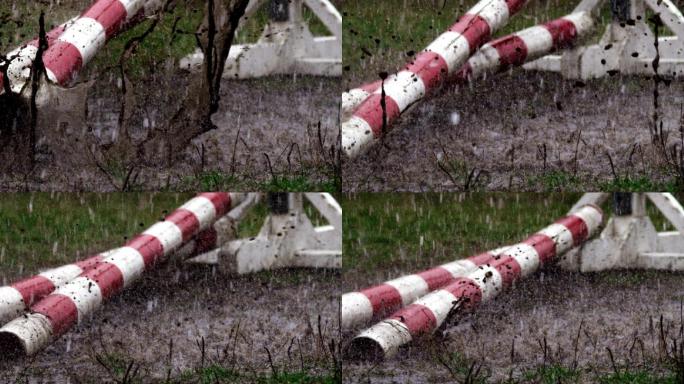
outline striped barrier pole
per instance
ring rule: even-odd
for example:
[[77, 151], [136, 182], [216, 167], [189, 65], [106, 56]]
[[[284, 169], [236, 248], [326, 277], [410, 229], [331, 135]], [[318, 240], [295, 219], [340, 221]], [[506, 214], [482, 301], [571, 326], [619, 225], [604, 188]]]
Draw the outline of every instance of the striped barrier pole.
[[[131, 21], [142, 11], [146, 0], [98, 0], [79, 16], [56, 28], [48, 33], [49, 48], [43, 53], [43, 59], [49, 80], [62, 86], [66, 86], [74, 80], [79, 72], [111, 38], [119, 32], [127, 22]], [[8, 74], [13, 92], [19, 92], [30, 77], [30, 69], [38, 49], [38, 41], [34, 40], [10, 53], [7, 57], [12, 60]], [[0, 75], [0, 86], [4, 80]]]
[[224, 193], [202, 193], [189, 201], [166, 217], [163, 221], [157, 223], [110, 254], [97, 265], [56, 290], [51, 294], [31, 306], [29, 313], [10, 322], [0, 329], [0, 350], [9, 356], [26, 355], [34, 354], [65, 333], [72, 327], [85, 319], [108, 300], [136, 281], [145, 272], [150, 270], [163, 258], [169, 255], [202, 231], [212, 226], [214, 222], [229, 211], [231, 207], [244, 199], [244, 194]]
[[498, 257], [491, 264], [480, 267], [466, 277], [460, 278], [439, 290], [429, 293], [410, 305], [396, 312], [387, 319], [365, 330], [353, 339], [349, 348], [350, 354], [354, 357], [366, 359], [383, 359], [397, 353], [400, 347], [423, 335], [431, 334], [441, 326], [450, 314], [459, 309], [473, 309], [482, 302], [492, 299], [519, 279], [526, 277], [538, 270], [540, 266], [545, 264], [572, 248], [581, 244], [596, 233], [603, 220], [603, 214], [599, 207], [588, 205], [536, 233], [523, 242], [513, 246]]
[[382, 80], [378, 80], [360, 86], [360, 87], [350, 89], [342, 94], [341, 103], [341, 107], [342, 121], [345, 121], [349, 119], [360, 104], [380, 88], [382, 84]]
[[[6, 59], [10, 62], [7, 69], [7, 74], [12, 92], [16, 93], [20, 93], [30, 77], [30, 71], [38, 50], [39, 40], [36, 38], [22, 46], [11, 51], [6, 55]], [[45, 34], [50, 47], [64, 31], [67, 27], [78, 19], [74, 18], [58, 26]], [[5, 92], [4, 85], [4, 74], [0, 72], [0, 95]]]
[[[559, 49], [566, 48], [591, 31], [594, 20], [588, 12], [578, 12], [554, 20], [544, 24], [528, 28], [485, 44], [451, 77], [446, 81], [460, 83], [480, 77], [488, 73], [501, 72], [511, 67], [522, 65]], [[380, 88], [381, 80], [344, 92], [342, 98], [342, 116], [351, 116], [356, 108], [368, 97]]]
[[353, 158], [363, 153], [384, 134], [398, 117], [411, 106], [423, 99], [427, 92], [437, 89], [447, 77], [452, 76], [485, 41], [496, 31], [508, 23], [509, 17], [515, 13], [525, 4], [526, 0], [481, 0], [446, 32], [442, 34], [401, 71], [384, 81], [384, 86], [362, 102], [351, 118], [342, 123], [342, 147], [346, 158]]
[[559, 49], [568, 47], [593, 29], [593, 18], [589, 12], [577, 12], [546, 23], [528, 28], [507, 36], [502, 37], [482, 46], [478, 52], [469, 59], [456, 75], [454, 81], [462, 82], [483, 76], [487, 73], [501, 72], [515, 66], [519, 66], [548, 54]]
[[137, 15], [144, 6], [145, 0], [98, 0], [70, 25], [65, 30], [45, 52], [43, 57], [49, 80], [61, 85], [67, 85], [74, 80], [77, 74], [114, 35], [119, 32], [124, 23]]
[[505, 251], [509, 247], [503, 247], [494, 250], [467, 258], [448, 263], [417, 273], [400, 277], [369, 288], [343, 294], [341, 298], [341, 323], [344, 330], [352, 329], [393, 312], [400, 308], [408, 305], [424, 295], [448, 284], [460, 277], [465, 276], [477, 269], [481, 265], [487, 264], [493, 261], [495, 257]]
[[[76, 262], [45, 271], [31, 277], [23, 279], [8, 286], [0, 287], [0, 325], [3, 325], [9, 321], [15, 319], [29, 309], [31, 305], [47, 296], [60, 287], [87, 271], [97, 266], [117, 249], [113, 249]], [[177, 252], [184, 258], [191, 257], [208, 251], [216, 247], [217, 235], [215, 228], [211, 227], [199, 233], [191, 242]]]
[[11, 320], [16, 318], [22, 314], [34, 303], [50, 294], [57, 288], [62, 286], [75, 278], [84, 272], [91, 269], [114, 251], [104, 252], [80, 261], [49, 270], [36, 275], [22, 280], [8, 286], [0, 287], [0, 324], [4, 324]]

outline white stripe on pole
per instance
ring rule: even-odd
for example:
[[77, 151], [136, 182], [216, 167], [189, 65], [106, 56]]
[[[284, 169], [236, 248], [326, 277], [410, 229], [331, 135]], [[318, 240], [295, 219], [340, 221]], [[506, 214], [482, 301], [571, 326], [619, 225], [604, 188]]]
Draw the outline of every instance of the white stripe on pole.
[[122, 273], [124, 284], [124, 288], [128, 287], [142, 275], [145, 267], [143, 257], [137, 250], [130, 247], [121, 247], [115, 254], [104, 259], [104, 262], [115, 265]]

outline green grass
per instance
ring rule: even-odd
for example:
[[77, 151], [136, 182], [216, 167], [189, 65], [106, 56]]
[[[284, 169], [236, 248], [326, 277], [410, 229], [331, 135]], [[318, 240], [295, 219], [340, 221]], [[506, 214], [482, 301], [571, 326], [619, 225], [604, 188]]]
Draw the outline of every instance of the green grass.
[[[597, 181], [598, 186], [597, 190], [609, 192], [627, 191], [634, 192], [646, 192], [655, 191], [676, 192], [681, 190], [681, 183], [676, 179], [665, 181], [654, 180], [645, 175], [630, 176], [628, 175], [603, 181]], [[526, 180], [527, 188], [535, 190], [539, 190], [547, 192], [562, 191], [580, 191], [586, 189], [585, 185], [591, 178], [583, 180], [582, 177], [562, 170], [551, 170], [539, 174], [529, 176]]]
[[[372, 271], [379, 267], [409, 268], [415, 270], [465, 257], [507, 244], [517, 242], [566, 214], [581, 195], [576, 193], [539, 194], [535, 193], [425, 193], [421, 194], [401, 193], [366, 193], [346, 196], [342, 199], [344, 234], [343, 232], [344, 268], [348, 271]], [[653, 206], [647, 202], [647, 211], [657, 231], [669, 231], [674, 229]], [[612, 215], [612, 199], [608, 198], [601, 207], [608, 216]]]
[[622, 372], [619, 374], [612, 374], [604, 376], [598, 378], [598, 383], [603, 384], [678, 384], [676, 374], [669, 372], [663, 375], [659, 375], [649, 371], [641, 371], [632, 371]]
[[426, 193], [422, 194], [388, 193], [351, 195], [343, 200], [343, 226], [344, 266], [346, 270], [372, 270], [381, 266], [409, 267], [413, 269], [431, 266], [524, 239], [525, 235], [537, 230], [564, 214], [580, 196], [579, 194], [556, 194], [552, 195], [499, 193], [448, 194]]
[[[120, 245], [127, 239], [141, 232], [194, 196], [194, 193], [149, 193], [73, 194], [23, 193], [19, 194], [0, 194], [0, 262], [3, 274], [0, 278], [14, 278], [43, 268], [61, 265]], [[267, 208], [262, 204], [255, 207], [240, 224], [240, 236], [254, 236], [263, 222]]]
[[520, 378], [511, 382], [516, 383], [535, 383], [540, 384], [577, 383], [594, 382], [602, 384], [677, 384], [677, 378], [674, 372], [667, 370], [659, 373], [655, 372], [655, 367], [650, 370], [638, 369], [630, 369], [622, 371], [618, 373], [600, 374], [595, 374], [579, 369], [573, 369], [560, 364], [540, 366], [523, 372]]
[[244, 190], [268, 192], [278, 192], [282, 191], [295, 192], [334, 192], [339, 190], [341, 181], [335, 178], [320, 180], [314, 180], [307, 175], [303, 174], [296, 175], [276, 176], [271, 178], [266, 181], [256, 181], [250, 178], [246, 178], [217, 171], [206, 171], [193, 176], [188, 176], [182, 179], [180, 183], [173, 187], [182, 190], [190, 190], [194, 189], [207, 190]]
[[580, 372], [561, 365], [550, 365], [548, 366], [543, 366], [536, 368], [538, 369], [528, 371], [523, 374], [523, 381], [545, 384], [572, 383], [577, 382], [580, 376]]
[[539, 186], [543, 190], [548, 192], [552, 191], [573, 190], [578, 190], [582, 188], [578, 188], [581, 184], [580, 178], [570, 173], [558, 170], [552, 170], [536, 175], [530, 176], [527, 181], [528, 185], [531, 187]]
[[646, 176], [640, 176], [634, 177], [626, 176], [615, 179], [599, 183], [599, 190], [604, 191], [628, 191], [637, 192], [664, 191], [675, 192], [681, 190], [681, 185], [677, 180], [665, 182], [660, 182], [652, 180]]

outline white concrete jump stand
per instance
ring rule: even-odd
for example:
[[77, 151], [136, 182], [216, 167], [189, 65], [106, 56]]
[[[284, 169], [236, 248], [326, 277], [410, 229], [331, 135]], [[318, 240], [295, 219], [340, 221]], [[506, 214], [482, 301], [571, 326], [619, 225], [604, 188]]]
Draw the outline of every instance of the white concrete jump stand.
[[[231, 47], [223, 74], [224, 78], [233, 78], [246, 79], [281, 74], [301, 74], [325, 76], [342, 76], [342, 17], [329, 0], [252, 0], [249, 5], [242, 20], [251, 18], [259, 8], [269, 2], [271, 18], [258, 41], [254, 44], [235, 45]], [[303, 17], [303, 6], [308, 7], [333, 35], [314, 37]], [[191, 69], [199, 67], [203, 60], [202, 52], [198, 50], [180, 61], [181, 68]]]
[[[658, 39], [659, 63], [658, 74], [669, 77], [681, 77], [684, 73], [684, 16], [671, 0], [613, 0], [624, 9], [625, 15], [619, 15], [614, 11], [614, 17], [597, 44], [576, 47], [559, 55], [548, 55], [524, 65], [525, 69], [559, 72], [566, 78], [577, 79], [585, 79], [599, 78], [615, 71], [627, 75], [654, 75], [652, 63], [656, 53], [654, 32], [649, 25], [646, 14], [647, 9], [660, 16], [662, 23], [675, 35], [663, 36], [662, 27]], [[573, 12], [589, 11], [596, 17], [604, 2], [603, 0], [582, 0]]]
[[[684, 271], [684, 208], [670, 193], [631, 193], [631, 201], [622, 208], [625, 212], [615, 212], [598, 238], [589, 241], [579, 248], [568, 253], [559, 264], [566, 269], [584, 272], [599, 271], [615, 269], [649, 269], [675, 271]], [[658, 232], [647, 214], [646, 207], [647, 201], [653, 204], [677, 231]], [[586, 193], [571, 210], [571, 212], [587, 203], [600, 204], [609, 197], [610, 193]]]
[[[267, 196], [271, 212], [266, 219], [258, 235], [252, 238], [233, 240], [234, 224], [240, 217], [229, 217], [215, 225], [218, 232], [218, 248], [189, 260], [188, 262], [218, 265], [220, 270], [230, 273], [243, 274], [278, 268], [300, 267], [337, 269], [342, 267], [342, 208], [329, 193], [275, 193]], [[305, 212], [303, 204], [305, 197], [329, 224], [315, 227]], [[243, 212], [235, 211], [237, 215], [243, 216], [246, 210], [257, 202], [257, 198], [253, 198], [243, 203]]]

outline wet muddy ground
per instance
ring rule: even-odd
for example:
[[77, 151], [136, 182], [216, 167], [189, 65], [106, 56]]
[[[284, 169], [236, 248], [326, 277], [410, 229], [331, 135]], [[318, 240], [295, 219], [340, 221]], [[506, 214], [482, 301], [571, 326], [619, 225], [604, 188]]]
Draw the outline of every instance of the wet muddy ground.
[[[349, 191], [372, 190], [465, 190], [469, 173], [480, 174], [479, 180], [469, 182], [469, 188], [484, 189], [546, 190], [562, 188], [566, 190], [587, 190], [611, 183], [615, 176], [637, 178], [644, 176], [655, 184], [672, 180], [672, 169], [665, 167], [651, 140], [653, 105], [653, 79], [616, 76], [583, 82], [563, 79], [559, 74], [517, 71], [475, 81], [471, 86], [445, 90], [438, 96], [421, 103], [408, 113], [386, 138], [364, 155], [343, 165], [344, 190]], [[670, 146], [680, 140], [684, 82], [674, 81], [668, 85], [660, 85], [660, 115]], [[360, 84], [365, 79], [344, 79], [347, 87]], [[449, 174], [439, 167], [440, 161]]]
[[[29, 361], [0, 363], [0, 382], [12, 382], [23, 375], [30, 377], [32, 382], [103, 382], [121, 378], [130, 360], [141, 366], [138, 376], [144, 382], [164, 381], [170, 369], [172, 378], [178, 378], [182, 372], [202, 366], [202, 354], [198, 342], [205, 337], [205, 366], [215, 363], [245, 373], [271, 371], [266, 348], [270, 351], [276, 369], [298, 371], [302, 363], [313, 372], [329, 360], [329, 353], [324, 350], [332, 339], [338, 339], [338, 303], [340, 292], [334, 271], [287, 270], [235, 277], [221, 275], [208, 266], [187, 266], [181, 267], [165, 266], [145, 277], [136, 285], [108, 303], [93, 316]], [[112, 375], [96, 359], [96, 355], [109, 364], [116, 375]], [[173, 353], [169, 354], [171, 340]], [[122, 362], [113, 364], [119, 358]]]
[[[644, 362], [643, 357], [657, 357], [660, 350], [659, 337], [659, 318], [663, 315], [665, 328], [669, 335], [678, 334], [681, 318], [681, 306], [684, 295], [684, 275], [664, 272], [624, 271], [586, 274], [564, 271], [554, 266], [521, 282], [512, 290], [481, 306], [472, 314], [461, 315], [445, 327], [438, 336], [418, 342], [400, 351], [398, 355], [380, 363], [357, 363], [346, 361], [344, 366], [345, 382], [370, 382], [377, 383], [410, 382], [420, 383], [452, 381], [454, 376], [439, 362], [440, 358], [450, 361], [448, 355], [455, 354], [484, 364], [483, 372], [495, 383], [509, 378], [520, 379], [524, 371], [544, 365], [543, 340], [547, 342], [546, 365], [561, 364], [571, 366], [576, 352], [577, 365], [583, 372], [580, 382], [595, 382], [596, 376], [614, 372], [606, 347], [612, 350], [617, 365], [621, 367], [629, 360], [633, 368]], [[363, 280], [346, 281], [347, 291], [378, 282], [373, 279]], [[343, 336], [346, 343], [354, 333]], [[454, 367], [465, 363], [451, 361]]]
[[[206, 172], [218, 172], [235, 180], [238, 190], [241, 184], [248, 188], [272, 178], [273, 174], [283, 177], [303, 175], [312, 183], [329, 180], [325, 161], [331, 146], [336, 146], [338, 133], [339, 80], [332, 78], [282, 76], [255, 80], [226, 80], [222, 81], [220, 106], [212, 121], [218, 127], [195, 138], [182, 153], [175, 154], [171, 166], [137, 166], [133, 173], [135, 178], [132, 188], [155, 189], [169, 186], [183, 188], [186, 183], [191, 185]], [[74, 89], [60, 92], [60, 99], [73, 98], [75, 107], [69, 107], [69, 114], [51, 112], [46, 125], [38, 128], [39, 148], [35, 170], [28, 178], [23, 175], [1, 175], [0, 180], [4, 190], [28, 188], [41, 190], [86, 189], [92, 191], [105, 191], [121, 189], [128, 170], [137, 164], [129, 158], [102, 154], [103, 150], [118, 140], [123, 131], [119, 123], [122, 96], [118, 76], [104, 75], [96, 82], [78, 85]], [[131, 109], [126, 129], [134, 140], [142, 141], [151, 129], [163, 124], [182, 102], [178, 89], [186, 87], [191, 78], [187, 72], [175, 71], [169, 73], [153, 74], [141, 84], [136, 84], [133, 93], [136, 99], [125, 108]]]

